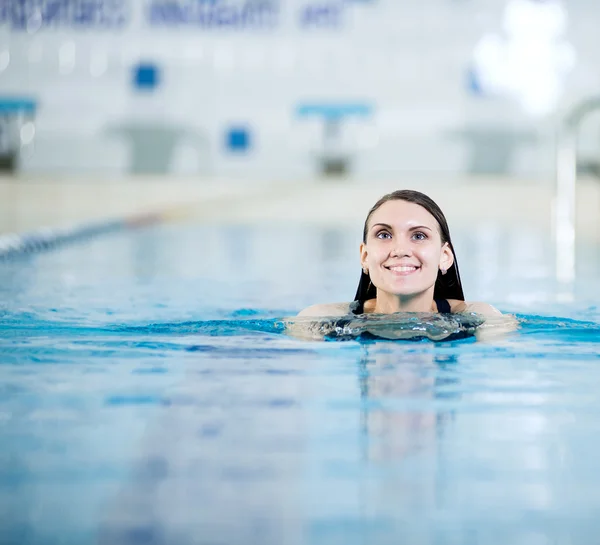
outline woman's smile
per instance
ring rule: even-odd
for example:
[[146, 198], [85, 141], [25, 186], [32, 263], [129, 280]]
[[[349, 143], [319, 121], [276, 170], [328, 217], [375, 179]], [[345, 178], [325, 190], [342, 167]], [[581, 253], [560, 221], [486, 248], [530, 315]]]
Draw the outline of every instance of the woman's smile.
[[414, 274], [420, 270], [420, 266], [416, 265], [400, 264], [393, 264], [391, 265], [384, 265], [384, 268], [391, 272], [394, 276], [408, 276]]

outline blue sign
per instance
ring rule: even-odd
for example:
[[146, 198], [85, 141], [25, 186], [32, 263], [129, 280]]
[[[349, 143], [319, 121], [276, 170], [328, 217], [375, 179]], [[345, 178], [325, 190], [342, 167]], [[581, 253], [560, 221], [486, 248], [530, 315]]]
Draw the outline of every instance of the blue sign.
[[159, 83], [159, 69], [155, 64], [149, 63], [140, 63], [134, 67], [134, 87], [140, 90], [147, 91], [155, 90]]
[[250, 131], [244, 127], [230, 127], [226, 134], [226, 146], [229, 151], [239, 153], [247, 152], [251, 146], [251, 138]]
[[309, 29], [313, 28], [317, 29], [322, 28], [338, 28], [342, 26], [345, 12], [354, 5], [373, 5], [378, 0], [309, 0], [300, 8], [298, 16], [298, 22], [300, 27]]
[[307, 4], [300, 9], [300, 26], [309, 28], [336, 27], [340, 26], [342, 22], [342, 17], [344, 9], [344, 4], [341, 0], [336, 2], [320, 2]]
[[195, 26], [201, 28], [227, 28], [236, 30], [253, 29], [271, 29], [278, 25], [280, 5], [278, 0], [149, 0], [147, 4], [147, 20], [151, 26]]
[[120, 28], [125, 26], [129, 19], [129, 0], [0, 0], [0, 25], [7, 25], [12, 30], [26, 30], [32, 26], [39, 28]]

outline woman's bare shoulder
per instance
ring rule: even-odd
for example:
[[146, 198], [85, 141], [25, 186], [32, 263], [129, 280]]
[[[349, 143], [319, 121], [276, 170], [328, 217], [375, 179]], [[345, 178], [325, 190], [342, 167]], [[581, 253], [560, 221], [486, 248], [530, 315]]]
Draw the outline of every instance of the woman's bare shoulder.
[[481, 302], [468, 302], [456, 300], [448, 300], [452, 313], [475, 313], [484, 318], [484, 322], [478, 326], [475, 335], [478, 340], [483, 341], [489, 341], [494, 340], [518, 329], [519, 325], [517, 318], [510, 314], [504, 314], [490, 304]]
[[323, 317], [334, 316], [343, 316], [349, 314], [350, 310], [350, 303], [346, 302], [344, 303], [317, 304], [306, 308], [300, 312], [297, 316]]
[[469, 302], [451, 299], [447, 301], [450, 305], [452, 313], [460, 313], [471, 312], [486, 316], [500, 316], [503, 314], [497, 309], [488, 303], [478, 302]]

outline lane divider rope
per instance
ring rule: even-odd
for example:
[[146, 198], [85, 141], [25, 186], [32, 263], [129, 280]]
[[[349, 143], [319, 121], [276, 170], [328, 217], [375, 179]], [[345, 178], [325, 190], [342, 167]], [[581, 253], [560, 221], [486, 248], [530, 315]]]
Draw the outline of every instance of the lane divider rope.
[[51, 228], [46, 227], [22, 234], [14, 233], [0, 235], [0, 260], [12, 258], [48, 250], [68, 243], [79, 242], [104, 234], [122, 230], [137, 228], [166, 221], [181, 215], [172, 211], [156, 212], [139, 214], [125, 218], [101, 221], [70, 227]]

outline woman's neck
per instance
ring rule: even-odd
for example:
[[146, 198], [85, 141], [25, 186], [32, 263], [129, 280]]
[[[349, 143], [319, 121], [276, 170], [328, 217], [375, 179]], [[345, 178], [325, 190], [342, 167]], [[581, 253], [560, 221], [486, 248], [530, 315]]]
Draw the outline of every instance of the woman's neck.
[[401, 296], [378, 292], [376, 299], [372, 301], [370, 306], [373, 313], [388, 314], [399, 312], [420, 312], [424, 313], [437, 312], [437, 306], [433, 299], [433, 290], [428, 290], [424, 293], [412, 296]]

